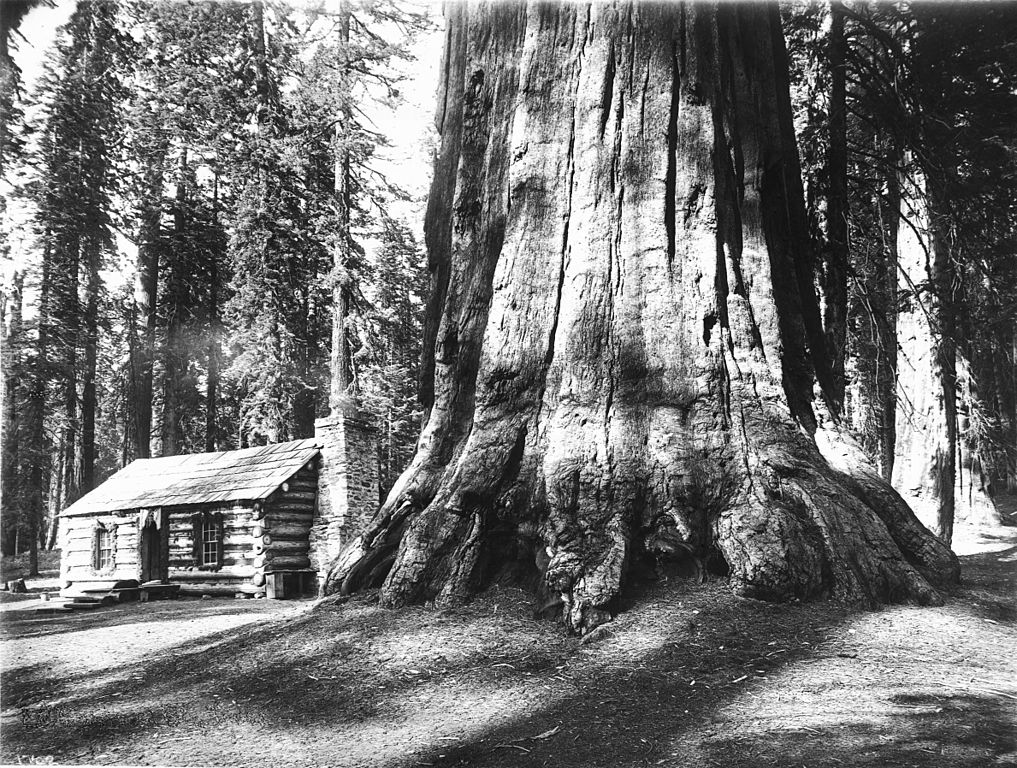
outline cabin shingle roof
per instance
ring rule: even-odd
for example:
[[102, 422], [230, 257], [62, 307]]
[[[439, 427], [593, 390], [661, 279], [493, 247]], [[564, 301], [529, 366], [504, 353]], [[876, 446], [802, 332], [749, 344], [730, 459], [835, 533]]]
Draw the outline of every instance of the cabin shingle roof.
[[63, 511], [60, 516], [74, 516], [126, 509], [239, 501], [254, 501], [267, 497], [317, 455], [321, 446], [315, 438], [232, 451], [194, 454], [136, 460]]

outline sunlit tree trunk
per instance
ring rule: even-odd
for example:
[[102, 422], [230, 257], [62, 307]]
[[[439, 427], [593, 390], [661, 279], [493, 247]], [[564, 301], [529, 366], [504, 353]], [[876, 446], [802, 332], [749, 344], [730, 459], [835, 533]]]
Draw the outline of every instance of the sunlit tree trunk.
[[903, 298], [897, 320], [899, 354], [896, 456], [894, 461], [893, 484], [912, 505], [920, 519], [948, 544], [951, 540], [955, 513], [956, 435], [955, 351], [945, 320], [946, 315], [940, 293], [945, 281], [939, 270], [945, 269], [944, 245], [937, 237], [930, 207], [930, 191], [924, 174], [912, 163], [906, 161], [901, 186], [901, 209], [898, 239], [899, 291]]
[[[383, 578], [382, 599], [388, 606], [420, 601], [454, 604], [494, 578], [535, 573], [561, 604], [567, 625], [582, 632], [608, 619], [626, 574], [637, 559], [724, 561], [732, 589], [742, 596], [778, 600], [830, 596], [852, 601], [939, 600], [931, 581], [957, 579], [957, 560], [917, 519], [831, 418], [831, 378], [812, 278], [800, 176], [791, 119], [786, 58], [776, 7], [757, 4], [495, 4], [449, 4], [439, 120], [442, 141], [427, 219], [429, 257], [435, 288], [424, 367], [432, 372], [433, 401], [415, 455], [368, 529], [332, 565], [324, 590], [349, 591]], [[817, 376], [826, 396], [812, 399]]]

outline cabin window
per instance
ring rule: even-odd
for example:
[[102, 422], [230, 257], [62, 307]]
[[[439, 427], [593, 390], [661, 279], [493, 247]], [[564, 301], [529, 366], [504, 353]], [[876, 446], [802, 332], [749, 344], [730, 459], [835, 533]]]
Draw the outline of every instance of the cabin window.
[[207, 517], [202, 523], [202, 532], [201, 536], [202, 544], [202, 565], [217, 564], [220, 559], [220, 552], [222, 543], [219, 536], [218, 526], [209, 518]]
[[199, 513], [194, 516], [194, 557], [195, 565], [202, 568], [215, 569], [220, 568], [223, 563], [223, 530], [222, 515], [218, 513]]
[[93, 566], [95, 570], [107, 570], [113, 566], [113, 531], [102, 525], [100, 525], [95, 528], [93, 550]]

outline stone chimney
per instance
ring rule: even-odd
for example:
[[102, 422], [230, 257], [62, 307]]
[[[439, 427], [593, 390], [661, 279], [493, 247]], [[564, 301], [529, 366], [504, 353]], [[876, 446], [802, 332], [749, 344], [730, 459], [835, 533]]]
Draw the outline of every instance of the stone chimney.
[[332, 415], [315, 420], [315, 437], [322, 446], [319, 472], [317, 508], [309, 538], [310, 567], [317, 569], [319, 581], [323, 580], [332, 561], [346, 544], [362, 531], [379, 507], [379, 479], [377, 445], [377, 429], [369, 414], [350, 401], [339, 408], [334, 408]]

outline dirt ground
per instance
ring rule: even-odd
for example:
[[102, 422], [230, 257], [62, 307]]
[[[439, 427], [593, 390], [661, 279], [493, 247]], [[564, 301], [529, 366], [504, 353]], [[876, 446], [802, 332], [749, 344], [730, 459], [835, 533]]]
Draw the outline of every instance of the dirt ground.
[[532, 620], [530, 600], [517, 590], [493, 589], [459, 611], [382, 610], [368, 594], [343, 603], [195, 600], [125, 605], [84, 614], [37, 616], [15, 604], [2, 612], [2, 763], [31, 763], [290, 766], [807, 766], [1017, 767], [1017, 527], [960, 535], [956, 546], [964, 564], [964, 582], [939, 609], [898, 606], [864, 613], [831, 603], [774, 605], [734, 598], [721, 583], [658, 582], [633, 595], [616, 620], [584, 640], [566, 636], [560, 625]]

